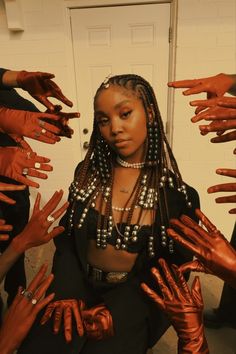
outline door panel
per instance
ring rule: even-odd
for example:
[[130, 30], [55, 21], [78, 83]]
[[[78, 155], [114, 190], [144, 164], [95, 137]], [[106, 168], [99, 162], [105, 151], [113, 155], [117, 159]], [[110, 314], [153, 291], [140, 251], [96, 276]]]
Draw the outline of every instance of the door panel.
[[[88, 141], [92, 129], [93, 119], [93, 98], [97, 88], [106, 77], [110, 74], [135, 73], [141, 75], [151, 83], [156, 93], [162, 116], [164, 121], [166, 121], [167, 103], [167, 93], [169, 46], [168, 38], [169, 32], [170, 10], [170, 4], [148, 4], [140, 5], [110, 7], [90, 8], [71, 9], [71, 21], [74, 57], [79, 110], [81, 114], [80, 123], [82, 157], [86, 151], [83, 147], [84, 142]], [[84, 129], [88, 129], [88, 135], [83, 133]]]

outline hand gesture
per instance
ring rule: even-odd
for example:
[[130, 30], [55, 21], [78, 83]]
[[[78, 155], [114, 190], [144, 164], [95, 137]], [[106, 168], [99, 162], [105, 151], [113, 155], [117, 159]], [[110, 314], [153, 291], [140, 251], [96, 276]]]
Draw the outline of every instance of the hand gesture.
[[[17, 110], [9, 109], [5, 107], [0, 107], [0, 127], [3, 132], [10, 134], [15, 134], [19, 136], [24, 136], [32, 139], [51, 144], [55, 144], [57, 142], [61, 139], [57, 136], [60, 132], [60, 129], [56, 127], [53, 123], [61, 118], [55, 114], [46, 113], [25, 111], [21, 110]], [[47, 119], [50, 119], [51, 124], [47, 122]]]
[[202, 320], [203, 303], [199, 278], [195, 277], [190, 291], [187, 283], [178, 267], [172, 264], [172, 272], [170, 269], [164, 259], [160, 259], [159, 264], [164, 275], [164, 278], [157, 268], [152, 268], [151, 271], [162, 293], [162, 297], [151, 289], [144, 283], [140, 284], [142, 288], [146, 293], [157, 305], [157, 306], [167, 314], [178, 335], [178, 353], [209, 353], [206, 339], [204, 333], [203, 318]]
[[4, 219], [0, 219], [0, 232], [4, 232], [4, 234], [0, 234], [0, 241], [7, 241], [9, 239], [9, 235], [7, 234], [5, 234], [5, 232], [10, 231], [12, 231], [13, 228], [12, 225], [9, 225], [5, 224], [5, 220]]
[[26, 185], [38, 188], [39, 184], [25, 177], [26, 175], [39, 178], [46, 179], [48, 175], [39, 171], [39, 170], [48, 171], [52, 171], [53, 167], [47, 163], [51, 160], [45, 157], [39, 156], [36, 153], [24, 150], [18, 147], [0, 147], [0, 175], [2, 175], [14, 179], [19, 182]]
[[[24, 185], [17, 185], [5, 183], [0, 182], [0, 191], [20, 191], [25, 189], [27, 187]], [[10, 204], [12, 204], [12, 205], [16, 203], [12, 198], [10, 198], [4, 194], [0, 192], [0, 201]]]
[[178, 88], [188, 88], [187, 90], [183, 91], [183, 94], [187, 96], [188, 95], [196, 94], [204, 92], [208, 93], [208, 98], [219, 97], [224, 95], [231, 87], [234, 83], [234, 82], [233, 78], [229, 75], [221, 73], [220, 74], [213, 76], [205, 78], [196, 79], [188, 80], [183, 80], [171, 82], [167, 83], [169, 87]]
[[73, 103], [64, 96], [61, 90], [57, 84], [51, 80], [56, 76], [50, 73], [38, 72], [34, 72], [20, 71], [17, 77], [17, 82], [20, 88], [26, 91], [34, 98], [48, 108], [48, 109], [53, 110], [54, 106], [48, 99], [48, 97], [54, 97], [68, 106], [72, 107]]
[[44, 314], [41, 320], [42, 325], [46, 323], [51, 317], [55, 310], [54, 321], [54, 325], [53, 330], [56, 335], [59, 331], [61, 326], [62, 316], [64, 317], [64, 333], [66, 341], [69, 342], [72, 340], [72, 314], [76, 322], [77, 330], [79, 336], [84, 336], [84, 331], [83, 324], [81, 312], [85, 306], [83, 301], [81, 300], [78, 301], [74, 299], [69, 299], [65, 300], [60, 300], [53, 302], [48, 305]]
[[0, 330], [0, 353], [13, 353], [20, 345], [28, 333], [37, 315], [41, 310], [45, 306], [53, 299], [54, 295], [53, 293], [44, 298], [43, 297], [46, 291], [49, 287], [53, 279], [53, 275], [51, 274], [45, 278], [45, 274], [47, 269], [47, 265], [43, 265], [30, 284], [26, 291], [20, 288], [12, 304], [7, 312]]
[[54, 125], [59, 129], [59, 133], [58, 134], [59, 136], [63, 136], [69, 138], [71, 138], [74, 132], [69, 126], [68, 123], [69, 123], [69, 119], [78, 118], [80, 117], [80, 113], [78, 112], [73, 112], [69, 113], [61, 112], [62, 107], [59, 105], [55, 105], [54, 110], [50, 112], [53, 113], [58, 116], [58, 120], [54, 121], [53, 122], [50, 118], [45, 120], [47, 122]]
[[86, 334], [89, 339], [98, 340], [100, 340], [114, 336], [114, 331], [112, 318], [111, 314], [104, 304], [100, 304], [93, 307], [87, 310], [83, 310], [82, 313], [84, 327]]
[[28, 249], [34, 247], [39, 246], [48, 242], [53, 238], [64, 231], [64, 227], [60, 226], [55, 227], [52, 231], [48, 232], [49, 229], [56, 220], [64, 213], [67, 208], [69, 204], [68, 202], [64, 203], [59, 209], [56, 209], [61, 200], [63, 195], [63, 191], [62, 190], [55, 192], [51, 198], [44, 206], [41, 210], [40, 207], [40, 202], [41, 196], [38, 192], [36, 199], [33, 209], [32, 215], [28, 223], [22, 232], [13, 239], [12, 245], [17, 252], [20, 253], [24, 252]]
[[[207, 231], [186, 215], [181, 216], [180, 220], [176, 219], [171, 219], [170, 224], [173, 228], [168, 228], [167, 232], [170, 237], [194, 253], [199, 262], [194, 262], [194, 267], [197, 266], [199, 271], [203, 271], [207, 273], [213, 274], [236, 287], [236, 252], [232, 247], [227, 240], [211, 221], [198, 209], [196, 209], [195, 213], [204, 226], [206, 227]], [[188, 263], [180, 267], [181, 272], [191, 269]], [[179, 230], [182, 234], [178, 233]]]
[[[236, 192], [236, 182], [232, 183], [227, 183], [219, 184], [209, 187], [207, 190], [208, 193], [225, 192]], [[217, 174], [236, 178], [236, 169], [219, 168], [216, 171]], [[230, 195], [232, 196], [227, 196], [219, 197], [215, 199], [216, 203], [235, 203], [236, 201], [236, 195]], [[229, 211], [230, 214], [236, 214], [236, 208], [234, 208], [230, 210]]]

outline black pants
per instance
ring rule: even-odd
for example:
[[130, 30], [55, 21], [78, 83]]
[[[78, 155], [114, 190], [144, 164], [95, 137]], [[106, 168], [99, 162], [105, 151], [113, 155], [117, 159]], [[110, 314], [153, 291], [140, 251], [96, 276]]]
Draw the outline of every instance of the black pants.
[[[226, 283], [224, 283], [219, 306], [218, 308], [219, 312], [222, 317], [228, 319], [226, 320], [230, 322], [235, 325], [236, 325], [236, 289], [233, 288]], [[230, 243], [235, 250], [236, 250], [236, 222], [235, 224]]]

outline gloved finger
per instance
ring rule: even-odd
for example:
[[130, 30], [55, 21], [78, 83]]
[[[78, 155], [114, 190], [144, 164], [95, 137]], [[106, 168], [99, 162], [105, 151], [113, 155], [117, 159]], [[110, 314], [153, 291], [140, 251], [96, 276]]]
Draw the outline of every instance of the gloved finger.
[[43, 316], [42, 317], [40, 321], [40, 324], [44, 325], [51, 317], [55, 308], [55, 307], [54, 303], [50, 304], [49, 304], [46, 309]]
[[[53, 170], [53, 166], [48, 164], [37, 162], [36, 162], [31, 161], [27, 163], [26, 166], [29, 167], [28, 171], [32, 170], [32, 169], [36, 170], [51, 171]], [[32, 176], [33, 175], [28, 172], [27, 174]]]
[[201, 112], [206, 110], [207, 108], [202, 106], [198, 106], [195, 110], [195, 114], [197, 115]]
[[155, 279], [162, 293], [164, 300], [168, 300], [166, 299], [172, 300], [173, 298], [173, 296], [171, 292], [167, 286], [166, 285], [158, 269], [154, 267], [152, 267], [151, 270], [151, 272]]
[[9, 224], [4, 224], [0, 225], [0, 232], [8, 231], [12, 231], [13, 230], [13, 226]]
[[236, 108], [236, 101], [235, 97], [225, 97], [225, 96], [220, 98], [217, 104], [220, 106], [224, 107], [235, 108]]
[[29, 138], [31, 138], [35, 140], [50, 144], [55, 144], [55, 143], [60, 141], [61, 140], [60, 137], [50, 132], [45, 130], [45, 132], [40, 134], [32, 132], [32, 134], [29, 134]]
[[194, 107], [194, 106], [209, 107], [216, 106], [219, 99], [217, 98], [219, 97], [213, 97], [213, 98], [201, 100], [194, 100], [190, 102], [190, 105]]
[[39, 184], [38, 183], [31, 180], [21, 175], [17, 175], [17, 177], [15, 177], [15, 181], [16, 180], [21, 183], [31, 187], [39, 188]]
[[[178, 278], [178, 286], [180, 287], [181, 295], [183, 294], [183, 298], [188, 301], [191, 302], [191, 296], [189, 288], [185, 279], [182, 272], [179, 269], [174, 263], [172, 266], [172, 268], [177, 276]], [[181, 297], [178, 298], [181, 299]]]
[[156, 292], [155, 292], [148, 286], [144, 283], [141, 283], [141, 287], [146, 294], [156, 303], [161, 310], [165, 310], [165, 306], [164, 302]]
[[42, 179], [46, 179], [48, 178], [47, 174], [40, 172], [37, 170], [31, 168], [27, 170], [29, 171], [28, 172], [27, 175], [31, 177], [34, 177]]
[[63, 190], [58, 190], [60, 191], [55, 191], [51, 198], [49, 200], [44, 206], [42, 210], [47, 216], [53, 212], [60, 202], [63, 196]]
[[229, 210], [229, 214], [236, 214], [236, 208], [231, 209]]
[[201, 287], [200, 280], [198, 276], [196, 276], [193, 281], [191, 290], [192, 296], [195, 302], [198, 306], [199, 307], [203, 309], [203, 300], [201, 291]]
[[219, 167], [216, 171], [217, 174], [227, 176], [236, 178], [236, 169], [220, 168]]
[[51, 97], [55, 97], [56, 98], [68, 106], [72, 107], [73, 105], [73, 104], [62, 92], [58, 85], [54, 82], [50, 80], [50, 84], [52, 93], [53, 94], [49, 96]]
[[181, 216], [180, 220], [176, 219], [171, 219], [170, 222], [171, 227], [180, 231], [189, 239], [190, 238], [197, 246], [199, 242], [200, 243], [202, 244], [202, 240], [200, 239], [199, 234], [205, 236], [204, 230], [196, 223], [191, 219], [186, 216]]
[[1, 234], [0, 237], [0, 241], [8, 241], [9, 239], [9, 235], [7, 234]]
[[72, 314], [70, 306], [66, 306], [66, 308], [64, 310], [64, 333], [66, 341], [69, 342], [72, 340]]
[[32, 216], [36, 214], [40, 209], [41, 196], [42, 195], [38, 192], [36, 196], [35, 202], [33, 207]]
[[175, 297], [177, 296], [179, 300], [180, 298], [181, 300], [182, 296], [181, 292], [177, 285], [165, 260], [161, 258], [161, 259], [158, 260], [158, 262], [164, 274], [166, 281], [167, 285], [168, 283], [168, 289], [169, 287], [174, 295], [175, 293]]
[[169, 82], [166, 84], [170, 87], [177, 88], [190, 88], [194, 87], [200, 83], [200, 79], [188, 79], [184, 80], [181, 80]]
[[232, 196], [219, 197], [215, 199], [215, 202], [218, 203], [236, 203], [236, 195], [232, 195]]
[[[46, 163], [50, 162], [50, 159], [49, 158], [37, 155], [36, 156], [30, 159], [31, 160], [33, 161], [33, 165], [34, 164], [37, 162], [42, 163]], [[32, 167], [31, 165], [28, 167]]]
[[183, 273], [194, 271], [195, 272], [209, 273], [208, 269], [206, 269], [206, 268], [201, 261], [197, 260], [192, 260], [194, 261], [187, 262], [181, 265], [180, 264], [179, 270]]
[[0, 201], [4, 202], [8, 204], [13, 205], [17, 202], [11, 198], [10, 198], [3, 193], [0, 192]]
[[36, 76], [35, 74], [36, 78], [37, 78], [38, 75], [39, 79], [44, 80], [51, 79], [55, 78], [55, 75], [51, 73], [45, 72], [37, 72]]
[[59, 115], [60, 118], [63, 119], [67, 120], [71, 119], [78, 118], [80, 117], [80, 113], [78, 112], [74, 112], [68, 113], [64, 112], [60, 112]]
[[224, 142], [236, 140], [236, 129], [235, 131], [227, 133], [221, 136], [215, 137], [210, 140], [213, 143], [222, 143]]
[[236, 128], [236, 119], [234, 120], [214, 121], [207, 125], [199, 125], [199, 128], [201, 132], [216, 132], [220, 130], [226, 130]]
[[[56, 125], [52, 124], [47, 121], [44, 121], [44, 117], [40, 119], [39, 123], [40, 127], [44, 129], [53, 133], [57, 134], [61, 131], [60, 130]], [[56, 117], [57, 115], [57, 120], [54, 121], [57, 122], [60, 118], [57, 114]]]
[[205, 110], [205, 107], [204, 110], [202, 113], [197, 113], [195, 110], [196, 115], [195, 116], [191, 118], [191, 122], [195, 123], [200, 121], [206, 119], [205, 117], [208, 115], [213, 108], [210, 108]]
[[3, 191], [18, 191], [23, 190], [27, 187], [24, 185], [19, 185], [4, 183], [0, 182], [0, 190]]
[[209, 120], [226, 120], [235, 119], [236, 117], [236, 109], [226, 108], [224, 108], [216, 106], [216, 107], [211, 108], [205, 112], [204, 113], [204, 119], [208, 121]]
[[200, 209], [196, 209], [195, 212], [196, 215], [202, 223], [207, 229], [209, 232], [213, 232], [217, 231], [217, 228], [207, 217]]
[[55, 308], [54, 319], [54, 321], [53, 330], [56, 335], [59, 331], [61, 326], [62, 318], [62, 314], [63, 310], [62, 305], [61, 307], [60, 305]]
[[222, 183], [224, 184], [219, 184], [212, 186], [207, 189], [207, 191], [209, 194], [212, 193], [221, 192], [225, 192], [225, 191], [227, 192], [236, 191], [236, 183]]
[[79, 335], [79, 336], [83, 336], [84, 335], [84, 331], [83, 322], [81, 316], [81, 312], [80, 312], [78, 307], [78, 303], [74, 303], [73, 301], [72, 308], [73, 313], [76, 323], [77, 331]]

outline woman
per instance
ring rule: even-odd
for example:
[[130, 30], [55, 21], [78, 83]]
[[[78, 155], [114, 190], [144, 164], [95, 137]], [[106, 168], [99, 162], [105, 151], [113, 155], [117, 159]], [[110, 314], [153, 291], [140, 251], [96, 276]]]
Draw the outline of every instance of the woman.
[[[107, 78], [97, 90], [94, 100], [94, 127], [86, 157], [77, 167], [69, 196], [70, 206], [61, 223], [66, 228], [66, 232], [55, 240], [56, 248], [53, 265], [54, 281], [50, 290], [56, 293], [57, 301], [51, 305], [43, 319], [44, 326], [36, 324], [18, 353], [79, 353], [86, 354], [90, 353], [139, 354], [146, 353], [148, 347], [153, 346], [170, 324], [165, 316], [143, 293], [140, 284], [143, 280], [155, 287], [150, 277], [149, 269], [161, 257], [172, 263], [179, 265], [191, 259], [188, 252], [168, 238], [166, 232], [170, 218], [177, 217], [184, 213], [195, 219], [194, 209], [199, 206], [197, 191], [183, 183], [175, 160], [164, 133], [163, 125], [153, 89], [148, 82], [140, 76], [129, 74]], [[89, 331], [84, 336], [78, 319], [79, 313], [74, 310], [75, 300], [83, 300], [87, 309], [103, 304], [112, 318], [113, 326], [109, 338], [97, 341]], [[65, 342], [63, 330], [59, 330], [62, 311], [65, 315], [65, 335], [69, 343]], [[77, 330], [74, 322], [70, 331], [70, 310], [75, 312], [77, 320]], [[57, 335], [52, 334], [53, 323], [48, 320], [54, 309], [57, 318], [53, 328]], [[85, 320], [85, 330], [89, 326]]]

